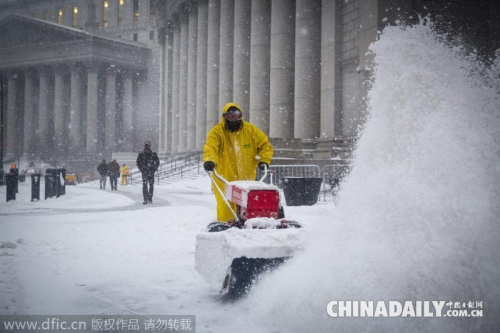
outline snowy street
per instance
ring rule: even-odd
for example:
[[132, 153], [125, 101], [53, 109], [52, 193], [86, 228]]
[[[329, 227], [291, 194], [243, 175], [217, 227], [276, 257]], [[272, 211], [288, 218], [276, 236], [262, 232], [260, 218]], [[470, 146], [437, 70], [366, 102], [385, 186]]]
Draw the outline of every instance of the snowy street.
[[[194, 255], [195, 237], [215, 216], [215, 202], [207, 176], [184, 183], [155, 188], [154, 205], [142, 205], [141, 186], [118, 186], [118, 191], [100, 190], [97, 183], [66, 186], [66, 196], [30, 203], [30, 182], [21, 183], [16, 202], [0, 202], [0, 243], [4, 248], [0, 248], [0, 294], [1, 314], [185, 314], [196, 314], [200, 331], [211, 331], [211, 327], [218, 328], [213, 332], [232, 331], [231, 327], [243, 325], [245, 318], [240, 316], [228, 320], [226, 313], [232, 305], [221, 302], [218, 290], [213, 290], [194, 269]], [[311, 207], [293, 207], [295, 211], [312, 211]], [[1, 186], [0, 197], [4, 199], [6, 187]], [[43, 199], [43, 182], [41, 195]]]
[[[195, 315], [198, 333], [378, 332], [500, 333], [500, 48], [488, 56], [463, 43], [461, 37], [441, 33], [441, 23], [423, 17], [409, 25], [396, 19], [395, 25], [383, 24], [370, 42], [347, 65], [331, 75], [332, 83], [342, 81], [341, 105], [342, 132], [350, 126], [360, 131], [352, 139], [352, 151], [344, 160], [347, 171], [329, 179], [339, 183], [335, 199], [330, 195], [311, 206], [287, 206], [280, 191], [286, 219], [300, 222], [303, 230], [291, 230], [302, 243], [289, 250], [286, 232], [266, 243], [258, 232], [280, 234], [283, 230], [233, 229], [198, 236], [217, 215], [209, 177], [203, 172], [189, 180], [175, 181], [178, 175], [203, 165], [246, 179], [244, 171], [262, 159], [257, 153], [245, 160], [241, 156], [258, 145], [244, 143], [242, 118], [238, 131], [221, 121], [207, 141], [223, 135], [234, 135], [224, 146], [231, 154], [223, 152], [217, 144], [204, 150], [221, 153], [213, 159], [179, 155], [170, 171], [162, 176], [163, 185], [155, 187], [152, 205], [143, 205], [142, 184], [118, 187], [118, 191], [100, 190], [98, 181], [66, 187], [66, 196], [44, 200], [43, 181], [39, 202], [30, 202], [31, 178], [20, 184], [16, 201], [6, 202], [6, 186], [0, 186], [0, 315]], [[274, 130], [295, 131], [293, 138], [274, 138], [302, 144], [295, 161], [286, 156], [294, 149], [277, 147], [269, 165], [273, 167], [286, 160], [299, 166], [327, 164], [334, 166], [346, 146], [330, 146], [323, 136], [323, 118], [337, 121], [337, 108], [316, 113], [310, 108], [292, 112], [293, 122], [286, 117], [269, 125], [260, 112], [252, 116]], [[229, 259], [258, 260], [292, 258], [273, 272], [263, 270], [250, 292], [236, 302], [229, 302], [205, 280], [207, 271], [225, 266], [226, 253], [237, 254]], [[250, 217], [250, 202], [262, 221], [261, 203], [275, 206], [269, 217], [279, 217], [278, 194], [248, 193], [229, 182], [226, 195], [241, 206], [240, 213]], [[193, 119], [178, 100], [166, 119], [173, 119], [170, 148], [183, 153], [195, 130]], [[250, 264], [213, 274], [217, 279], [229, 271], [228, 290], [249, 277]], [[317, 65], [317, 86], [294, 79], [302, 97], [307, 95], [307, 88], [320, 88], [319, 73], [325, 71]], [[105, 125], [99, 136], [100, 148], [118, 138]], [[365, 1], [361, 13], [388, 12]], [[318, 101], [338, 95], [333, 89], [317, 91]], [[328, 159], [311, 160], [313, 142]], [[147, 142], [143, 142], [150, 167], [157, 165]], [[310, 176], [276, 174], [276, 179], [306, 178]], [[20, 170], [26, 170], [29, 162], [20, 152]], [[264, 257], [276, 249], [289, 252], [283, 256]], [[302, 135], [298, 129], [315, 128], [314, 136]], [[237, 250], [259, 248], [259, 257]], [[114, 78], [94, 85], [93, 91], [114, 82]], [[296, 53], [297, 65], [310, 61]], [[88, 161], [97, 167], [93, 147]], [[336, 56], [326, 66], [333, 69], [338, 62]], [[187, 85], [176, 79], [176, 92]], [[91, 70], [87, 86], [92, 86], [95, 72]], [[345, 1], [344, 6], [354, 8], [356, 1]], [[312, 37], [299, 30], [301, 40]], [[307, 194], [305, 185], [294, 191]], [[54, 158], [54, 168], [65, 165]], [[178, 95], [187, 103], [187, 91]], [[101, 111], [110, 100], [102, 98]], [[268, 94], [252, 91], [251, 97]], [[59, 118], [51, 127], [62, 126]], [[17, 96], [10, 87], [11, 101]], [[356, 112], [355, 102], [364, 107]], [[334, 12], [333, 0], [327, 12]], [[4, 159], [5, 170], [12, 163]], [[301, 68], [304, 76], [314, 76]], [[296, 99], [295, 105], [308, 105]], [[225, 169], [234, 163], [239, 168]], [[180, 78], [181, 69], [173, 71]]]

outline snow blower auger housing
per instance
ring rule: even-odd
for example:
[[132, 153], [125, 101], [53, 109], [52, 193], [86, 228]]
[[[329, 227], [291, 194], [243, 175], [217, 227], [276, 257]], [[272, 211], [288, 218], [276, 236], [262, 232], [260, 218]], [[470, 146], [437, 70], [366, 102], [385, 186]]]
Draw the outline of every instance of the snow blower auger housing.
[[[247, 293], [253, 283], [261, 273], [272, 270], [282, 264], [298, 250], [302, 248], [304, 230], [297, 222], [284, 219], [284, 213], [280, 203], [279, 189], [275, 186], [263, 182], [267, 175], [267, 169], [265, 175], [258, 181], [240, 181], [228, 182], [215, 172], [209, 174], [216, 188], [225, 200], [226, 204], [230, 207], [229, 200], [238, 206], [236, 212], [231, 209], [235, 218], [228, 223], [216, 222], [208, 224], [207, 231], [197, 235], [195, 261], [195, 269], [215, 288], [222, 288], [220, 292], [231, 298], [236, 298]], [[217, 185], [212, 177], [213, 175], [226, 184], [225, 194]]]

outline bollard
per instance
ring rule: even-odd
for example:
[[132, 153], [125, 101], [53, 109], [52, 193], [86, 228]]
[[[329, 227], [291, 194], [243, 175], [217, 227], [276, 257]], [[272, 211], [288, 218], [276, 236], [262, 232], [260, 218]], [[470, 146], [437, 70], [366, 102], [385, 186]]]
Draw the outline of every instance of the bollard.
[[6, 200], [7, 202], [11, 200], [16, 200], [16, 187], [17, 179], [15, 174], [13, 173], [7, 173], [6, 176], [7, 189], [6, 194]]
[[66, 169], [64, 168], [60, 168], [62, 169], [59, 169], [61, 173], [62, 179], [62, 183], [60, 178], [60, 180], [59, 180], [61, 184], [61, 195], [65, 195], [66, 181]]
[[45, 199], [54, 197], [53, 196], [52, 179], [52, 174], [48, 173], [46, 173], [45, 178]]
[[0, 170], [0, 186], [1, 186], [5, 185], [4, 178], [5, 173], [4, 170]]
[[40, 183], [41, 175], [39, 174], [31, 174], [31, 199], [32, 203], [35, 199], [38, 201], [40, 200]]

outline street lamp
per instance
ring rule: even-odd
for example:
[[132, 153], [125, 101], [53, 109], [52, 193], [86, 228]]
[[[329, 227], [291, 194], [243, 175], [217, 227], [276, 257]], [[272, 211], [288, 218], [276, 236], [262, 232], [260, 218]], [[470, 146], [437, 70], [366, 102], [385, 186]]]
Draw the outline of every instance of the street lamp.
[[3, 76], [0, 75], [0, 185], [4, 185], [4, 180], [3, 159], [3, 149], [4, 145], [3, 136], [3, 104], [4, 106], [3, 99]]

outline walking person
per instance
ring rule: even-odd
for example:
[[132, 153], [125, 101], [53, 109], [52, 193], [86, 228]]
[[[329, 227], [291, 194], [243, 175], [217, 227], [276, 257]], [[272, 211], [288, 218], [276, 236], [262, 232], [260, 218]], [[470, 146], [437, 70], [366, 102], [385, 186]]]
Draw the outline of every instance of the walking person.
[[144, 205], [153, 203], [152, 202], [154, 186], [154, 175], [157, 170], [159, 166], [159, 159], [156, 152], [151, 151], [151, 143], [147, 140], [144, 145], [144, 150], [138, 155], [136, 163], [142, 175], [143, 189]]
[[117, 179], [119, 178], [120, 174], [120, 169], [119, 165], [116, 160], [115, 158], [107, 167], [108, 169], [111, 186], [111, 189], [117, 191]]
[[129, 167], [124, 163], [121, 169], [121, 180], [120, 184], [123, 185], [128, 185], [128, 178], [130, 171], [129, 172]]
[[97, 168], [97, 170], [100, 176], [100, 189], [101, 189], [105, 190], [107, 179], [108, 174], [108, 170], [107, 165], [105, 160], [104, 158]]

